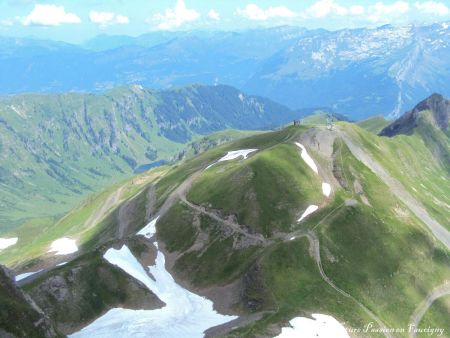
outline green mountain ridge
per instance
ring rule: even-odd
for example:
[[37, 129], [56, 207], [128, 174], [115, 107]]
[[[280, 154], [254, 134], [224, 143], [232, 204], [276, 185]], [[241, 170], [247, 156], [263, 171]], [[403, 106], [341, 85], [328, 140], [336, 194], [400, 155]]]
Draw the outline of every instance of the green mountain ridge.
[[[448, 136], [434, 124], [426, 124], [427, 129], [418, 127], [408, 135], [381, 137], [354, 124], [338, 121], [332, 131], [322, 126], [291, 126], [275, 132], [259, 133], [210, 148], [194, 144], [181, 157], [187, 159], [173, 165], [154, 169], [122, 182], [94, 196], [44, 231], [18, 234], [18, 244], [0, 253], [0, 261], [14, 268], [17, 273], [44, 270], [23, 283], [23, 287], [46, 312], [54, 313], [48, 286], [53, 278], [61, 278], [66, 281], [63, 289], [73, 293], [68, 281], [75, 272], [83, 274], [105, 263], [102, 257], [108, 248], [126, 245], [144, 267], [154, 264], [155, 249], [149, 240], [135, 234], [158, 215], [156, 226], [158, 246], [166, 255], [166, 268], [182, 286], [213, 300], [219, 312], [241, 316], [238, 321], [208, 330], [210, 336], [243, 337], [277, 336], [293, 317], [322, 313], [331, 315], [348, 328], [363, 328], [371, 321], [376, 329], [402, 328], [406, 331], [389, 333], [369, 332], [351, 333], [356, 337], [409, 337], [408, 324], [415, 323], [422, 328], [430, 323], [450, 332], [444, 311], [450, 311], [449, 304], [438, 296], [420, 316], [424, 301], [440, 292], [450, 294], [450, 251], [448, 242], [450, 210], [449, 171], [435, 147], [434, 140], [443, 141]], [[80, 251], [70, 256], [57, 257], [47, 252], [51, 242], [64, 236], [77, 240]], [[64, 334], [71, 334], [80, 323], [77, 311], [52, 318]], [[216, 162], [229, 152], [242, 149], [257, 149], [245, 158]], [[90, 322], [110, 308], [104, 301], [83, 320]], [[318, 167], [317, 175], [302, 157], [302, 151], [296, 143], [304, 147]], [[83, 303], [75, 298], [71, 306], [85, 309], [91, 297], [87, 291]], [[298, 220], [311, 204], [319, 208], [303, 220]], [[326, 196], [321, 190], [324, 182], [331, 185], [331, 196]], [[440, 226], [442, 236], [433, 232], [433, 223]], [[63, 260], [70, 261], [66, 265], [54, 268]], [[93, 290], [99, 286], [83, 286]]]
[[187, 144], [213, 132], [231, 128], [248, 129], [261, 129], [291, 121], [296, 114], [285, 107], [263, 98], [247, 95], [231, 87], [191, 85], [164, 91], [151, 91], [138, 86], [117, 88], [104, 95], [74, 93], [62, 94], [28, 94], [0, 97], [0, 160], [2, 164], [0, 171], [0, 225], [2, 233], [26, 222], [31, 217], [53, 217], [63, 214], [75, 206], [84, 196], [132, 175], [135, 168], [159, 161], [171, 161]]

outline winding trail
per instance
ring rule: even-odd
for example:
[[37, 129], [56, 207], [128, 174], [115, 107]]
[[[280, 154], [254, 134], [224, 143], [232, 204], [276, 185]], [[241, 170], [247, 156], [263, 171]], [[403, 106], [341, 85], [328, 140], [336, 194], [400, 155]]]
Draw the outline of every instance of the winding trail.
[[[167, 212], [177, 201], [180, 201], [189, 207], [218, 221], [229, 227], [235, 232], [247, 237], [252, 240], [265, 246], [273, 244], [278, 240], [285, 242], [304, 237], [307, 238], [310, 244], [310, 252], [317, 265], [321, 277], [330, 287], [343, 296], [349, 299], [359, 306], [364, 312], [378, 324], [380, 331], [385, 337], [389, 338], [393, 337], [390, 331], [380, 318], [354, 297], [345, 291], [341, 289], [328, 277], [323, 268], [320, 253], [320, 243], [315, 231], [316, 228], [332, 215], [346, 205], [345, 202], [335, 208], [322, 218], [311, 230], [307, 231], [301, 229], [287, 234], [275, 234], [272, 240], [267, 239], [260, 235], [251, 234], [244, 230], [244, 227], [232, 220], [223, 218], [204, 207], [193, 203], [187, 200], [186, 196], [195, 180], [200, 176], [203, 170], [201, 169], [191, 175], [169, 194], [165, 201], [155, 216], [161, 216]], [[429, 227], [442, 242], [448, 246], [450, 245], [450, 236], [446, 230], [438, 223], [431, 218], [425, 210], [406, 190], [399, 182], [387, 173], [385, 169], [358, 146], [356, 146], [344, 132], [338, 130], [337, 132], [342, 138], [356, 158], [362, 162], [383, 180], [397, 197], [410, 207], [415, 214]], [[450, 285], [445, 284], [442, 289], [440, 288], [433, 291], [414, 313], [412, 317], [412, 322], [419, 323], [423, 315], [432, 303], [436, 299], [446, 294], [450, 293]]]
[[257, 234], [252, 234], [245, 231], [241, 225], [228, 219], [221, 218], [216, 214], [207, 210], [207, 209], [201, 206], [192, 203], [187, 200], [185, 196], [181, 196], [181, 200], [184, 204], [193, 209], [210, 217], [211, 218], [228, 226], [235, 232], [241, 234], [262, 244], [267, 245], [272, 243], [271, 241], [267, 240], [260, 234], [256, 235]]
[[[433, 303], [437, 299], [450, 294], [450, 281], [447, 280], [444, 284], [434, 289], [416, 309], [410, 318], [410, 325], [414, 327], [414, 328], [418, 328], [421, 321], [426, 312]], [[411, 338], [415, 338], [417, 333], [413, 330], [409, 333]]]
[[84, 225], [87, 229], [83, 231], [85, 231], [93, 227], [99, 223], [107, 214], [107, 213], [112, 207], [117, 205], [120, 200], [124, 186], [121, 186], [120, 188], [116, 190], [108, 196], [108, 197], [97, 212], [93, 212], [89, 218], [85, 221]]
[[256, 242], [266, 246], [272, 243], [272, 241], [265, 239], [262, 235], [258, 234], [252, 234], [248, 232], [243, 229], [244, 227], [233, 221], [228, 219], [223, 218], [201, 206], [195, 204], [187, 200], [186, 196], [189, 191], [191, 187], [193, 182], [200, 176], [204, 169], [200, 169], [191, 175], [173, 191], [169, 195], [154, 217], [163, 215], [178, 201], [180, 201], [189, 207], [201, 213], [206, 215], [219, 222], [220, 222], [229, 227], [235, 232], [240, 234]]
[[[307, 231], [309, 232], [300, 234], [298, 232], [294, 239], [305, 237], [309, 240], [310, 246], [310, 250], [311, 254], [317, 265], [322, 279], [332, 288], [340, 294], [345, 297], [351, 299], [355, 303], [375, 321], [379, 326], [381, 330], [385, 337], [389, 338], [393, 338], [389, 331], [389, 330], [379, 317], [378, 317], [364, 305], [351, 295], [338, 287], [326, 274], [323, 268], [321, 260], [320, 251], [320, 243], [314, 231]], [[290, 241], [292, 234], [285, 235], [284, 241]]]

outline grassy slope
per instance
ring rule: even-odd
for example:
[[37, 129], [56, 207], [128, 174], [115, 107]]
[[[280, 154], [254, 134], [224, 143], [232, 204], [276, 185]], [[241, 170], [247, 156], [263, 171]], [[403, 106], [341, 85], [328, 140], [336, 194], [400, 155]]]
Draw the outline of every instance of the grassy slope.
[[[353, 157], [344, 146], [342, 152], [343, 166], [350, 180], [354, 179], [352, 172], [356, 172], [371, 206], [360, 203], [356, 206], [343, 208], [321, 224], [318, 228], [322, 245], [322, 256], [324, 269], [341, 289], [347, 290], [374, 312], [390, 327], [407, 327], [409, 319], [415, 308], [426, 296], [427, 292], [450, 278], [450, 263], [449, 252], [434, 241], [430, 236], [425, 226], [418, 221], [407, 209], [404, 205], [391, 194], [388, 189], [372, 172]], [[400, 214], [399, 209], [406, 212]], [[414, 250], [410, 249], [414, 242]], [[331, 259], [326, 257], [333, 257], [338, 260]]]
[[[297, 316], [309, 316], [313, 313], [320, 313], [332, 315], [347, 327], [362, 327], [372, 319], [352, 301], [342, 296], [322, 280], [316, 265], [309, 253], [309, 244], [305, 237], [291, 242], [278, 244], [261, 254], [260, 262], [266, 290], [270, 290], [266, 296], [271, 298], [265, 302], [270, 304], [269, 311], [261, 320], [245, 327], [234, 331], [227, 336], [232, 337], [255, 337], [263, 335], [270, 325], [284, 323], [283, 326], [288, 326], [288, 321]], [[264, 297], [261, 291], [253, 297]], [[374, 334], [370, 337], [381, 337], [381, 335]]]
[[[437, 246], [425, 228], [371, 171], [354, 158], [340, 142], [335, 144], [336, 166], [343, 174], [349, 188], [336, 191], [333, 199], [302, 224], [293, 228], [285, 225], [294, 223], [297, 215], [289, 209], [296, 208], [299, 212], [307, 203], [320, 198], [320, 184], [310, 174], [292, 142], [307, 128], [290, 128], [276, 132], [263, 134], [225, 144], [170, 168], [156, 184], [157, 202], [160, 206], [170, 192], [191, 174], [215, 161], [228, 151], [247, 148], [261, 149], [248, 159], [222, 163], [203, 173], [195, 184], [188, 198], [196, 202], [209, 202], [225, 214], [236, 213], [240, 222], [251, 225], [269, 237], [273, 232], [316, 228], [321, 245], [321, 257], [325, 272], [339, 287], [351, 294], [383, 320], [389, 327], [405, 326], [410, 315], [430, 290], [450, 278], [448, 251]], [[257, 266], [261, 288], [243, 290], [245, 296], [260, 301], [262, 309], [273, 311], [260, 321], [234, 332], [239, 335], [250, 336], [261, 334], [273, 323], [285, 322], [296, 316], [317, 312], [331, 314], [353, 328], [372, 321], [356, 304], [336, 292], [322, 280], [316, 265], [308, 253], [308, 243], [304, 238], [283, 244], [276, 242], [268, 248], [255, 247], [239, 250], [233, 249], [233, 238], [224, 236], [217, 222], [190, 210], [181, 204], [177, 204], [158, 222], [158, 232], [170, 251], [181, 251], [181, 257], [175, 264], [176, 271], [199, 287], [223, 285], [242, 277]], [[364, 136], [363, 145], [388, 150], [395, 147], [408, 154], [412, 148], [419, 152], [419, 158], [427, 155], [425, 146], [415, 139], [412, 145], [402, 138], [381, 139], [355, 126], [347, 126], [356, 136]], [[208, 233], [205, 250], [182, 253], [198, 238], [199, 228]], [[359, 181], [371, 206], [364, 204], [361, 196], [355, 195], [353, 187], [355, 179]], [[360, 203], [353, 206], [343, 206], [343, 200], [355, 197]], [[217, 191], [234, 187], [241, 192], [217, 195]], [[241, 186], [255, 190], [254, 194], [242, 194]], [[251, 179], [241, 180], [247, 170]], [[434, 164], [433, 171], [441, 170], [439, 164]], [[385, 157], [383, 165], [395, 159]], [[440, 320], [431, 313], [431, 320]], [[284, 222], [276, 223], [279, 216]], [[221, 264], [217, 264], [217, 257], [221, 258]], [[394, 156], [387, 152], [385, 156]]]
[[318, 178], [300, 157], [298, 148], [293, 143], [280, 143], [257, 153], [244, 161], [230, 161], [217, 164], [204, 173], [201, 177], [193, 186], [187, 198], [198, 204], [211, 204], [213, 208], [220, 209], [226, 214], [236, 214], [240, 224], [248, 225], [255, 231], [262, 233], [267, 237], [276, 231], [288, 231], [305, 209], [311, 204], [320, 205], [324, 200], [320, 188], [320, 182]]
[[[372, 206], [365, 206], [360, 199], [356, 206], [342, 207], [324, 219], [328, 215], [339, 206], [345, 197], [350, 198], [354, 196], [352, 189], [338, 192], [335, 201], [315, 214], [303, 226], [310, 227], [319, 224], [316, 228], [321, 246], [321, 255], [323, 267], [326, 273], [336, 285], [357, 299], [383, 320], [388, 327], [402, 327], [407, 329], [410, 316], [429, 291], [450, 278], [448, 250], [436, 245], [424, 226], [410, 213], [400, 217], [395, 208], [407, 209], [395, 197], [390, 194], [388, 189], [372, 172], [353, 157], [345, 147], [337, 143], [336, 150], [343, 158], [337, 165], [343, 168], [351, 186], [354, 180], [358, 179], [363, 185], [364, 192]], [[305, 251], [307, 241], [303, 240], [303, 253], [300, 248], [293, 249], [294, 243], [284, 243], [265, 253], [262, 260], [267, 285], [272, 290], [278, 312], [260, 322], [235, 332], [235, 335], [254, 336], [263, 333], [266, 326], [281, 320], [287, 321], [295, 316], [318, 312], [329, 313], [346, 322], [348, 327], [362, 327], [373, 320], [360, 310], [356, 304], [336, 293], [320, 279], [317, 269]], [[443, 314], [430, 313], [433, 320], [440, 321]], [[414, 250], [410, 249], [414, 242]]]
[[[448, 183], [450, 179], [450, 169], [445, 167], [446, 163], [442, 161], [437, 160], [436, 157], [424, 141], [419, 130], [416, 129], [412, 135], [401, 135], [391, 138], [377, 136], [353, 125], [346, 124], [345, 127], [355, 139], [360, 144], [394, 177], [399, 180], [412, 195], [423, 204], [432, 217], [450, 230], [449, 214], [450, 210], [450, 186]], [[434, 128], [429, 133], [435, 133], [436, 137], [440, 138], [442, 142], [450, 142]], [[450, 152], [447, 147], [447, 157]]]
[[[427, 311], [419, 324], [419, 329], [434, 328], [439, 328], [444, 330], [443, 336], [450, 336], [450, 323], [448, 319], [450, 312], [450, 295], [447, 295], [436, 300]], [[421, 333], [416, 336], [419, 337], [429, 337], [428, 333]]]
[[[66, 236], [76, 239], [79, 247], [85, 246], [85, 250], [97, 245], [101, 238], [109, 238], [113, 237], [116, 230], [116, 214], [118, 206], [124, 201], [138, 195], [142, 191], [152, 182], [160, 177], [167, 169], [167, 167], [160, 167], [132, 178], [116, 184], [101, 192], [91, 196], [85, 200], [76, 208], [63, 217], [57, 220], [49, 218], [45, 219], [38, 219], [24, 225], [12, 233], [19, 238], [18, 244], [0, 253], [0, 262], [9, 266], [13, 266], [31, 261], [46, 253], [51, 242], [56, 239]], [[108, 208], [103, 207], [108, 199], [119, 191], [118, 200]], [[92, 224], [86, 224], [91, 217], [91, 215], [96, 215], [97, 221]], [[142, 222], [145, 222], [145, 208], [142, 208], [143, 214]]]
[[383, 116], [374, 116], [369, 118], [362, 121], [357, 122], [357, 125], [362, 128], [374, 134], [378, 134], [381, 130], [390, 124], [390, 121], [386, 120]]
[[[338, 143], [335, 146], [337, 165], [348, 179], [348, 191], [342, 190], [338, 191], [333, 201], [321, 209], [299, 227], [312, 228], [320, 222], [317, 229], [321, 245], [322, 262], [326, 272], [337, 285], [351, 294], [377, 315], [390, 327], [406, 327], [411, 314], [430, 290], [450, 277], [448, 251], [435, 243], [426, 229], [372, 172], [351, 155], [347, 148]], [[279, 138], [280, 142], [267, 146], [262, 135], [260, 144], [243, 140], [221, 151], [241, 149], [248, 145], [265, 150], [260, 151], [244, 161], [233, 161], [222, 163], [208, 170], [194, 183], [188, 199], [197, 203], [209, 204], [222, 211], [226, 215], [236, 213], [241, 224], [253, 225], [267, 236], [276, 231], [287, 231], [296, 229], [284, 226], [293, 223], [294, 218], [290, 210], [318, 197], [307, 190], [297, 191], [297, 185], [311, 187], [319, 185], [304, 167], [294, 146], [282, 142], [293, 143], [289, 137]], [[273, 292], [273, 299], [265, 299], [265, 304], [276, 304], [276, 314], [235, 333], [251, 336], [262, 332], [271, 323], [316, 311], [322, 311], [348, 321], [348, 326], [357, 327], [372, 320], [351, 301], [338, 294], [322, 282], [314, 263], [305, 254], [298, 257], [287, 248], [295, 244], [284, 244], [265, 250], [258, 249], [246, 258], [240, 255], [234, 258], [235, 262], [258, 259], [263, 268], [265, 286]], [[230, 247], [220, 248], [212, 237], [212, 255], [189, 253], [177, 262], [180, 271], [186, 273], [199, 287], [227, 283], [235, 273], [225, 274], [225, 268], [216, 264], [216, 256], [225, 257]], [[176, 224], [189, 227], [190, 221], [179, 221], [182, 214], [173, 209], [160, 224], [160, 232], [166, 235], [173, 230], [161, 228]], [[354, 180], [359, 180], [370, 206], [364, 204], [362, 196], [354, 195]], [[411, 151], [414, 146], [398, 139], [387, 142], [398, 142], [397, 146], [404, 151]], [[355, 206], [342, 207], [344, 199], [355, 198], [360, 202]], [[353, 132], [377, 139], [374, 135], [352, 126]], [[269, 297], [263, 291], [254, 297]], [[212, 161], [206, 152], [207, 164]], [[437, 163], [434, 170], [443, 170]], [[334, 210], [334, 214], [319, 222]], [[170, 243], [175, 239], [162, 238]], [[171, 248], [183, 250], [181, 246]], [[190, 227], [190, 234], [196, 231]], [[308, 245], [303, 243], [303, 251]], [[427, 151], [423, 145], [420, 150]], [[288, 129], [278, 133], [287, 133]]]
[[[94, 214], [98, 214], [102, 206], [119, 188], [123, 187], [119, 200], [124, 201], [137, 194], [156, 177], [152, 175], [158, 175], [169, 170], [174, 175], [169, 175], [169, 179], [163, 178], [164, 182], [179, 181], [187, 176], [185, 168], [193, 163], [197, 165], [209, 157], [216, 156], [214, 150], [204, 157], [187, 161], [187, 165], [182, 165], [182, 170], [177, 170], [177, 166], [157, 168], [143, 174], [126, 179], [122, 182], [111, 185], [100, 192], [92, 194], [85, 199], [74, 209], [63, 216], [43, 217], [34, 217], [27, 220], [17, 228], [1, 232], [2, 237], [19, 237], [18, 244], [0, 253], [0, 262], [9, 266], [15, 265], [29, 260], [38, 256], [46, 250], [52, 241], [63, 236], [73, 236], [77, 238], [88, 247], [96, 244], [99, 236], [115, 227], [115, 214], [113, 215], [114, 208], [107, 209], [109, 215], [87, 230], [83, 224]], [[200, 139], [203, 145], [216, 142], [221, 139], [238, 139], [250, 134], [259, 133], [233, 130], [214, 133]], [[187, 158], [192, 157], [190, 153], [191, 146], [188, 146]], [[45, 209], [44, 205], [38, 204], [36, 208]], [[57, 213], [60, 209], [55, 210], [51, 209], [50, 214]], [[35, 209], [30, 209], [32, 215]], [[203, 151], [203, 147], [197, 151]], [[179, 177], [177, 173], [182, 173]], [[44, 214], [49, 213], [45, 210]], [[76, 199], [71, 202], [75, 203]]]
[[[230, 97], [229, 108], [215, 101], [220, 92], [219, 87], [213, 87], [216, 96], [201, 96], [194, 88], [166, 93], [144, 91], [136, 87], [116, 89], [104, 95], [76, 94], [44, 95], [27, 94], [16, 96], [0, 97], [0, 191], [0, 236], [34, 218], [59, 217], [77, 205], [86, 196], [131, 176], [134, 168], [160, 160], [169, 161], [183, 150], [187, 142], [196, 141], [213, 131], [233, 127], [244, 127], [254, 113], [255, 107], [240, 105], [240, 110], [233, 106]], [[238, 130], [230, 130], [206, 138], [205, 143], [215, 143], [221, 138], [230, 140], [241, 136]], [[256, 117], [262, 121], [276, 115], [265, 112]], [[220, 119], [216, 118], [219, 110], [228, 109], [235, 114], [220, 114]], [[279, 109], [268, 103], [267, 110]], [[242, 114], [242, 123], [235, 117]], [[224, 97], [233, 93], [223, 93]], [[194, 100], [195, 107], [190, 100]]]

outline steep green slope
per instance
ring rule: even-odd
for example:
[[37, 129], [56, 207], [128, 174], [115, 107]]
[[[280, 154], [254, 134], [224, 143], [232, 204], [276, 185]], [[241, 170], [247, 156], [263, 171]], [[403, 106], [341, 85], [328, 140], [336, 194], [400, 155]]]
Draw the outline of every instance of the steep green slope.
[[[419, 337], [425, 337], [431, 335], [425, 330], [431, 328], [444, 330], [441, 336], [450, 332], [450, 324], [448, 320], [448, 315], [450, 312], [450, 294], [435, 301], [428, 310], [422, 319], [419, 325], [419, 329], [424, 330], [416, 336]], [[439, 336], [440, 332], [439, 331], [434, 334]]]
[[[409, 317], [426, 296], [426, 292], [450, 279], [448, 250], [431, 237], [426, 226], [393, 194], [383, 181], [354, 157], [342, 140], [335, 139], [329, 165], [319, 157], [325, 154], [319, 150], [326, 143], [316, 134], [320, 144], [311, 149], [324, 172], [332, 168], [333, 174], [339, 185], [332, 201], [325, 201], [320, 195], [320, 183], [294, 150], [293, 140], [303, 138], [306, 142], [308, 130], [288, 128], [282, 132], [285, 136], [280, 143], [271, 145], [259, 144], [261, 150], [246, 160], [225, 162], [202, 172], [193, 183], [183, 208], [179, 205], [170, 209], [159, 223], [158, 230], [169, 251], [185, 252], [173, 266], [183, 279], [189, 279], [198, 287], [209, 287], [228, 284], [243, 274], [241, 282], [243, 296], [240, 303], [234, 304], [234, 308], [245, 312], [274, 311], [255, 324], [237, 331], [235, 335], [262, 335], [271, 324], [290, 319], [296, 315], [322, 311], [342, 319], [351, 327], [362, 327], [375, 318], [389, 328], [401, 327], [407, 330]], [[309, 246], [319, 245], [321, 264], [326, 275], [339, 292], [322, 279], [314, 259], [307, 260], [308, 242], [304, 239], [291, 242], [285, 240], [309, 235], [317, 238], [318, 242], [310, 240]], [[231, 234], [213, 219], [203, 219], [198, 209], [192, 209], [192, 205], [202, 205], [203, 210], [226, 219], [232, 219], [246, 231]], [[322, 205], [320, 209], [303, 223], [297, 225], [298, 211], [313, 202]], [[355, 126], [343, 125], [345, 133], [367, 133]], [[259, 146], [243, 139], [233, 149]], [[258, 241], [254, 234], [262, 234], [266, 239]], [[216, 264], [217, 257], [221, 257], [222, 264]], [[410, 143], [408, 150], [412, 151], [415, 145]], [[406, 337], [407, 332], [396, 336]], [[188, 232], [180, 236], [182, 229]], [[409, 249], [414, 242], [414, 250]], [[447, 218], [450, 212], [444, 211]]]
[[[399, 135], [393, 138], [381, 138], [362, 130], [349, 126], [350, 134], [359, 143], [363, 145], [365, 150], [382, 165], [394, 177], [402, 183], [409, 193], [422, 203], [430, 214], [434, 217], [444, 226], [450, 229], [449, 215], [450, 207], [450, 187], [448, 183], [450, 176], [450, 171], [448, 167], [450, 163], [443, 159], [450, 156], [450, 147], [448, 147], [444, 156], [436, 154], [434, 150], [438, 143], [432, 145], [428, 143], [418, 130], [414, 131], [412, 135]], [[441, 132], [433, 128], [429, 131], [438, 136]], [[441, 137], [440, 140], [449, 142], [448, 138]]]
[[[246, 95], [233, 88], [225, 86], [209, 87], [195, 85], [163, 91], [150, 91], [138, 86], [114, 89], [104, 95], [79, 94], [75, 93], [47, 95], [28, 94], [0, 97], [0, 225], [2, 232], [24, 223], [31, 218], [60, 215], [76, 205], [84, 196], [132, 175], [134, 169], [142, 165], [152, 165], [162, 160], [170, 161], [183, 149], [185, 144], [197, 140], [204, 135], [229, 128], [251, 129], [266, 128], [290, 121], [294, 113], [287, 108], [262, 98]], [[233, 130], [227, 137], [233, 139], [240, 134]]]
[[[78, 245], [88, 250], [112, 239], [119, 237], [124, 237], [135, 229], [144, 226], [146, 214], [146, 199], [145, 191], [152, 182], [159, 179], [167, 171], [168, 167], [160, 167], [114, 185], [96, 194], [91, 195], [77, 207], [61, 218], [50, 218], [36, 219], [23, 225], [11, 232], [12, 236], [18, 237], [17, 244], [5, 250], [0, 252], [0, 262], [12, 266], [27, 263], [31, 266], [48, 261], [52, 262], [55, 258], [52, 254], [47, 253], [51, 243], [58, 238], [67, 237], [75, 239]], [[122, 226], [122, 232], [120, 236], [118, 228]], [[122, 208], [125, 216], [119, 215]]]
[[[145, 265], [151, 265], [154, 253], [136, 232], [157, 215], [161, 217], [156, 224], [158, 244], [166, 256], [166, 267], [182, 285], [211, 298], [222, 311], [240, 315], [242, 321], [219, 332], [232, 337], [276, 336], [293, 317], [322, 313], [331, 315], [345, 325], [348, 330], [363, 328], [372, 321], [374, 330], [397, 328], [405, 330], [391, 333], [391, 337], [407, 337], [410, 319], [431, 291], [450, 282], [450, 250], [429, 231], [428, 225], [388, 182], [361, 159], [354, 145], [406, 187], [414, 176], [417, 181], [411, 188], [421, 184], [448, 197], [437, 182], [425, 180], [429, 171], [438, 176], [447, 175], [445, 166], [434, 157], [433, 153], [419, 134], [389, 138], [381, 138], [352, 124], [340, 123], [331, 132], [324, 127], [289, 127], [279, 131], [261, 134], [223, 144], [173, 166], [156, 169], [146, 173], [145, 179], [128, 194], [135, 207], [126, 219], [126, 231], [121, 233], [120, 210], [127, 203], [125, 199], [108, 208], [95, 207], [96, 212], [103, 209], [104, 217], [86, 227], [85, 217], [93, 211], [89, 202], [63, 220], [47, 236], [59, 237], [66, 233], [78, 238], [82, 254], [100, 246], [103, 251], [106, 247], [142, 240], [133, 250]], [[43, 245], [24, 258], [13, 257], [13, 247], [0, 257], [16, 264], [20, 271], [36, 270], [39, 264], [47, 263], [50, 268], [46, 276], [61, 275], [58, 270], [51, 270], [55, 259], [44, 251], [47, 246]], [[416, 155], [418, 161], [428, 158], [426, 168], [415, 163], [409, 167], [410, 175], [405, 175], [406, 164], [397, 171], [393, 169], [400, 157]], [[215, 163], [229, 152], [243, 149], [257, 149], [246, 157]], [[303, 145], [318, 167], [317, 175], [306, 162], [296, 142]], [[440, 323], [443, 315], [432, 310], [424, 315], [428, 323]], [[439, 223], [450, 217], [450, 210], [441, 207], [440, 213], [430, 213]], [[310, 205], [317, 205], [319, 209], [301, 221], [297, 220]], [[98, 196], [98, 205], [104, 205], [109, 196], [121, 187], [117, 186], [108, 193]], [[354, 336], [383, 337], [382, 332], [358, 332]], [[39, 296], [43, 280], [30, 286], [30, 292]], [[330, 197], [323, 194], [322, 184], [329, 183], [332, 190]], [[426, 200], [413, 193], [414, 203], [425, 205]], [[439, 194], [439, 203], [447, 203]]]
[[375, 116], [364, 120], [357, 123], [357, 125], [366, 130], [375, 134], [378, 134], [379, 132], [390, 124], [391, 123], [382, 116]]

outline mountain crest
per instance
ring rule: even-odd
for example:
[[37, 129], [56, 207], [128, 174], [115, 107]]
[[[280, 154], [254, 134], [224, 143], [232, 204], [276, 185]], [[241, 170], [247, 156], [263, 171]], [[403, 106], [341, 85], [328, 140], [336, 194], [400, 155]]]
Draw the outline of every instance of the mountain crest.
[[382, 136], [387, 136], [391, 137], [400, 134], [409, 134], [418, 126], [422, 111], [431, 111], [435, 124], [442, 130], [446, 130], [449, 128], [450, 110], [450, 100], [437, 93], [435, 93], [430, 96], [418, 104], [410, 111], [409, 111], [381, 131], [379, 135]]

